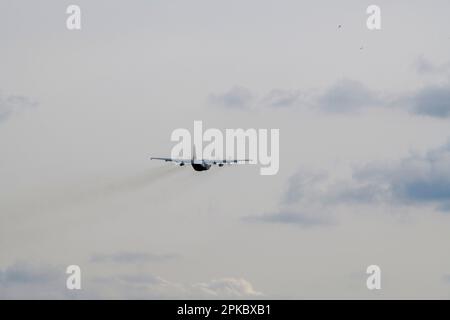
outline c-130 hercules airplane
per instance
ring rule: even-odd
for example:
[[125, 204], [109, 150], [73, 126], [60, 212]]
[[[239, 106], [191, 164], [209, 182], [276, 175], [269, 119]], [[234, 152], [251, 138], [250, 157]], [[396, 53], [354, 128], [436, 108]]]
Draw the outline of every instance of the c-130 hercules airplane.
[[222, 168], [226, 164], [236, 164], [247, 163], [251, 160], [247, 159], [239, 160], [235, 159], [231, 160], [214, 160], [200, 159], [196, 159], [195, 147], [192, 154], [192, 159], [175, 159], [171, 158], [151, 157], [151, 160], [162, 160], [166, 162], [173, 162], [179, 164], [179, 166], [183, 166], [186, 164], [191, 164], [192, 168], [196, 171], [205, 171], [210, 169], [212, 165], [217, 165]]

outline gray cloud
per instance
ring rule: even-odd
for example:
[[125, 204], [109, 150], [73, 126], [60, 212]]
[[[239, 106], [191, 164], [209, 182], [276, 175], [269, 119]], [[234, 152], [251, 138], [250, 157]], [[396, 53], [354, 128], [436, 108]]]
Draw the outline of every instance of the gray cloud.
[[335, 223], [331, 217], [322, 214], [304, 213], [299, 211], [281, 210], [279, 211], [260, 215], [248, 216], [244, 218], [244, 221], [249, 222], [274, 223], [295, 225], [303, 227], [308, 227], [321, 226], [332, 225]]
[[371, 106], [380, 102], [379, 97], [360, 82], [347, 79], [343, 79], [334, 84], [334, 85], [325, 91], [317, 100], [317, 106], [323, 111], [334, 113], [349, 113], [361, 111], [363, 108]]
[[450, 212], [450, 200], [448, 201], [442, 201], [442, 203], [440, 203], [437, 207], [438, 210], [444, 212]]
[[421, 76], [439, 76], [438, 78], [434, 77], [436, 84], [430, 83], [412, 93], [400, 95], [399, 101], [399, 105], [412, 113], [420, 115], [424, 115], [437, 118], [446, 118], [450, 117], [450, 84], [448, 80], [450, 79], [450, 63], [435, 64], [427, 59], [423, 56], [419, 56], [413, 65], [417, 73]]
[[435, 64], [426, 58], [422, 55], [421, 55], [414, 61], [413, 65], [416, 72], [420, 75], [443, 75], [447, 74], [450, 69], [450, 63], [439, 64]]
[[[409, 93], [393, 93], [389, 95], [377, 93], [358, 81], [347, 79], [341, 79], [328, 88], [319, 93], [311, 92], [307, 93], [295, 90], [274, 89], [261, 98], [254, 97], [248, 89], [241, 87], [234, 87], [224, 94], [210, 96], [210, 102], [213, 104], [236, 109], [248, 109], [254, 104], [259, 106], [277, 109], [284, 108], [307, 108], [333, 114], [345, 114], [358, 113], [372, 107], [380, 106], [386, 108], [397, 106], [411, 113], [439, 118], [450, 118], [450, 84], [429, 85]], [[450, 69], [450, 65], [446, 64], [438, 67], [423, 58], [419, 58], [415, 65], [420, 74], [429, 73], [438, 73], [447, 74]]]
[[117, 275], [115, 278], [123, 282], [134, 284], [143, 285], [141, 284], [154, 285], [161, 285], [166, 283], [168, 282], [161, 278], [151, 274], [123, 274], [121, 275]]
[[427, 115], [432, 117], [445, 118], [450, 117], [450, 86], [449, 85], [445, 86], [430, 86], [423, 88], [413, 95], [410, 99], [412, 106], [412, 111], [417, 114], [423, 115]]
[[393, 195], [397, 198], [405, 201], [422, 202], [433, 202], [442, 203], [450, 200], [450, 143], [438, 148], [430, 151], [423, 156], [417, 155], [413, 155], [402, 160], [400, 164], [392, 169], [386, 169], [385, 172], [378, 173], [378, 175], [384, 175], [390, 183]]
[[229, 91], [219, 94], [211, 94], [208, 99], [211, 104], [226, 108], [235, 109], [246, 109], [250, 108], [253, 100], [253, 94], [247, 88], [240, 86], [233, 86]]
[[242, 221], [253, 223], [270, 223], [292, 225], [303, 227], [328, 226], [337, 224], [335, 220], [328, 212], [328, 210], [323, 204], [322, 193], [323, 183], [327, 183], [328, 175], [321, 173], [308, 173], [301, 171], [294, 174], [289, 178], [286, 189], [280, 198], [279, 209], [273, 212], [257, 215], [245, 216]]
[[[314, 174], [296, 173], [291, 177], [283, 197], [285, 204], [299, 203], [303, 205], [312, 204], [334, 205], [340, 203], [387, 203], [408, 205], [413, 204], [433, 204], [438, 210], [449, 211], [450, 205], [450, 142], [443, 146], [432, 150], [423, 155], [411, 155], [395, 163], [386, 165], [378, 164], [372, 164], [354, 169], [350, 179], [334, 181], [332, 175], [321, 175], [319, 180]], [[291, 216], [289, 215], [283, 219], [288, 221]]]
[[3, 286], [8, 286], [16, 284], [31, 283], [43, 283], [54, 280], [56, 274], [58, 274], [54, 268], [41, 268], [33, 266], [27, 263], [22, 262], [18, 262], [13, 265], [9, 266], [2, 270], [0, 270], [0, 284]]
[[426, 74], [435, 73], [436, 71], [436, 67], [428, 60], [422, 56], [420, 56], [414, 63], [414, 67], [417, 73], [421, 74], [422, 75]]
[[297, 172], [289, 178], [286, 189], [280, 198], [280, 209], [275, 212], [252, 216], [247, 216], [243, 220], [247, 222], [272, 223], [296, 225], [306, 227], [336, 225], [336, 217], [333, 213], [339, 204], [352, 205], [369, 205], [387, 203], [397, 205], [433, 205], [436, 210], [443, 211], [450, 211], [450, 142], [441, 147], [431, 150], [424, 155], [412, 155], [392, 164], [371, 164], [353, 169], [351, 177], [335, 179], [331, 174], [318, 173]]
[[17, 262], [0, 270], [0, 299], [54, 299], [71, 297], [65, 287], [64, 269], [59, 269], [52, 266], [39, 266], [25, 262]]
[[263, 107], [278, 109], [285, 108], [309, 108], [331, 113], [354, 113], [382, 102], [380, 97], [360, 82], [348, 79], [342, 79], [329, 88], [318, 94], [315, 91], [305, 92], [297, 90], [273, 89], [265, 95], [261, 97], [255, 97], [248, 89], [241, 87], [234, 87], [222, 94], [216, 94], [210, 95], [209, 100], [211, 104], [229, 108], [240, 109], [249, 109], [254, 104]]
[[21, 95], [10, 95], [4, 96], [0, 95], [0, 122], [7, 120], [14, 113], [26, 108], [35, 107], [38, 103], [26, 97]]
[[254, 289], [251, 283], [245, 279], [239, 278], [220, 278], [205, 282], [185, 284], [169, 281], [150, 272], [128, 272], [105, 275], [96, 273], [83, 273], [86, 267], [82, 267], [82, 290], [67, 290], [66, 285], [67, 276], [64, 267], [40, 266], [24, 262], [19, 262], [6, 267], [0, 271], [0, 298], [5, 299], [74, 299], [78, 298], [89, 299], [190, 299], [253, 298], [263, 295]]
[[332, 188], [329, 191], [329, 197], [324, 201], [331, 203], [379, 203], [384, 201], [390, 197], [389, 186], [387, 186], [381, 182], [379, 184], [368, 181], [354, 181], [350, 182], [343, 182], [334, 184]]
[[292, 90], [274, 89], [268, 93], [262, 100], [262, 105], [269, 107], [276, 108], [296, 107], [300, 105], [305, 102], [305, 96], [301, 92], [297, 90]]
[[312, 185], [315, 185], [322, 180], [327, 178], [325, 174], [307, 174], [303, 172], [297, 172], [289, 178], [287, 188], [280, 202], [284, 205], [290, 205], [295, 203], [306, 196], [311, 188]]
[[[438, 118], [446, 118], [450, 117], [450, 84], [428, 85], [411, 93], [406, 93], [394, 94], [396, 101], [392, 101], [385, 95], [381, 95], [371, 90], [359, 82], [353, 80], [345, 79], [336, 83], [317, 98], [313, 103], [315, 107], [323, 111], [333, 113], [350, 113], [364, 110], [364, 108], [377, 106], [388, 107], [397, 104], [404, 109], [418, 115], [425, 115]], [[448, 74], [450, 68], [448, 64], [437, 67], [433, 65], [425, 60], [420, 60], [418, 68], [423, 73], [437, 73]]]
[[[381, 189], [386, 190], [384, 198], [393, 202], [410, 203], [436, 203], [440, 208], [445, 208], [450, 200], [450, 143], [441, 147], [430, 151], [423, 155], [412, 155], [402, 160], [397, 164], [389, 166], [369, 166], [355, 171], [353, 176], [357, 182], [364, 182], [373, 187], [372, 192], [376, 191], [378, 185], [378, 194]], [[383, 184], [383, 188], [379, 187]]]
[[140, 252], [116, 252], [118, 253], [106, 254], [94, 254], [91, 258], [91, 262], [100, 263], [112, 263], [125, 264], [132, 263], [130, 264], [140, 263], [159, 262], [163, 262], [179, 258], [179, 256], [174, 254], [159, 254]]
[[281, 198], [280, 204], [283, 206], [292, 206], [299, 205], [306, 206], [312, 204], [331, 205], [339, 202], [352, 203], [360, 203], [373, 202], [385, 198], [386, 188], [382, 181], [375, 183], [373, 181], [353, 178], [348, 181], [342, 180], [335, 181], [331, 175], [325, 172], [315, 173], [300, 171], [291, 176], [288, 181], [287, 187]]

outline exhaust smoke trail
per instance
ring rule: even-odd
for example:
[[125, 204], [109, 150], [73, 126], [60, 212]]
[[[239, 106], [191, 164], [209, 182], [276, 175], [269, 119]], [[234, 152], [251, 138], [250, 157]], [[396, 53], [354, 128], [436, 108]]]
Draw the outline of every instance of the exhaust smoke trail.
[[164, 167], [156, 168], [150, 171], [150, 170], [131, 176], [115, 180], [103, 186], [96, 188], [96, 192], [100, 195], [110, 196], [115, 194], [129, 192], [143, 188], [177, 172], [180, 169], [173, 166]]
[[143, 189], [155, 183], [176, 173], [180, 169], [172, 166], [165, 166], [148, 170], [132, 175], [111, 179], [105, 179], [106, 181], [99, 183], [97, 180], [94, 184], [80, 190], [71, 190], [72, 197], [67, 197], [64, 199], [60, 199], [61, 204], [80, 204], [84, 202], [90, 202], [104, 199], [110, 197], [118, 196], [122, 194], [129, 193]]
[[154, 168], [130, 175], [125, 175], [121, 177], [105, 178], [99, 178], [93, 181], [83, 181], [81, 186], [80, 183], [69, 185], [59, 185], [52, 189], [43, 190], [41, 189], [35, 192], [29, 197], [24, 197], [13, 202], [3, 203], [1, 210], [5, 213], [10, 213], [12, 217], [19, 218], [19, 214], [33, 212], [41, 214], [45, 212], [51, 212], [102, 200], [128, 193], [130, 193], [144, 189], [171, 176], [180, 171], [180, 168], [173, 166], [164, 166], [162, 167]]

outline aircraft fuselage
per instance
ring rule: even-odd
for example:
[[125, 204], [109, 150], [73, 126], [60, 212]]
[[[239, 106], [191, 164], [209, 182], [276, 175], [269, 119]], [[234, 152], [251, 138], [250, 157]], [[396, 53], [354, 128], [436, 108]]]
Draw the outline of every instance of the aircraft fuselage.
[[192, 166], [195, 171], [204, 171], [209, 170], [211, 166], [210, 164], [202, 163], [196, 163], [192, 162]]

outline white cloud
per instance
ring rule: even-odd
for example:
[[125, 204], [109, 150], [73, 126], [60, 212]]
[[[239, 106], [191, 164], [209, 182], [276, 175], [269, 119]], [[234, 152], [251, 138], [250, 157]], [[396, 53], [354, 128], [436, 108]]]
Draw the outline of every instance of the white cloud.
[[82, 298], [111, 299], [231, 299], [260, 297], [262, 293], [255, 290], [250, 282], [242, 278], [221, 278], [206, 282], [191, 284], [186, 284], [170, 281], [146, 271], [116, 273], [105, 275], [89, 272], [84, 273], [85, 266], [82, 270], [82, 290], [66, 290], [66, 279], [65, 268], [61, 266], [45, 266], [21, 262], [6, 267], [0, 271], [0, 298], [9, 299], [59, 299]]
[[259, 297], [263, 294], [255, 290], [250, 282], [242, 278], [224, 278], [220, 279], [216, 279], [206, 283], [200, 283], [193, 285], [193, 288], [198, 289], [201, 296], [208, 297], [215, 297], [224, 299], [229, 298], [252, 298]]
[[223, 93], [219, 94], [210, 94], [209, 101], [211, 104], [226, 108], [233, 109], [249, 109], [253, 101], [253, 95], [250, 90], [244, 87], [240, 86], [234, 86], [229, 90]]

